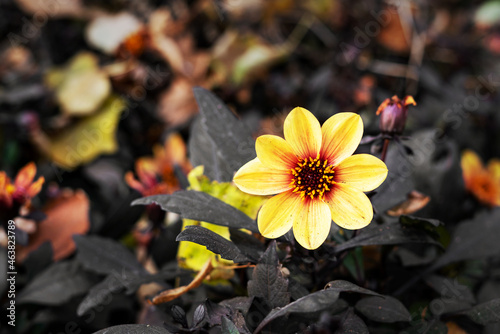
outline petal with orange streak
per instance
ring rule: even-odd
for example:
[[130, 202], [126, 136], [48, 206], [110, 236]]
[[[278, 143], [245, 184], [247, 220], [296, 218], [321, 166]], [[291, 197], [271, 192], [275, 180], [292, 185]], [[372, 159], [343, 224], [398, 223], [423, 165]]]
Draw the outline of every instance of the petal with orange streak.
[[496, 159], [491, 159], [488, 163], [488, 164], [487, 168], [490, 175], [493, 180], [493, 182], [500, 185], [500, 159], [498, 159], [494, 158]]
[[461, 162], [462, 172], [466, 188], [469, 189], [474, 185], [474, 179], [478, 176], [483, 173], [484, 169], [483, 165], [480, 158], [476, 153], [471, 150], [465, 150], [462, 154], [461, 158]]
[[373, 217], [373, 208], [371, 202], [365, 194], [356, 188], [342, 184], [335, 184], [330, 192], [325, 193], [325, 202], [329, 205], [332, 219], [335, 223], [343, 228], [351, 230], [360, 229], [368, 225], [371, 221]]
[[32, 198], [34, 197], [40, 192], [45, 181], [44, 177], [39, 177], [37, 181], [31, 184], [26, 193], [26, 194], [28, 198]]
[[382, 184], [386, 178], [388, 173], [387, 167], [383, 161], [369, 154], [359, 154], [348, 157], [334, 168], [334, 181], [340, 183], [345, 184], [356, 188], [364, 192], [373, 190]]
[[286, 140], [292, 148], [296, 155], [304, 159], [311, 157], [315, 159], [320, 151], [322, 138], [321, 129], [319, 122], [313, 114], [306, 109], [300, 107], [296, 107], [289, 113], [284, 122], [284, 135]]
[[134, 177], [133, 173], [129, 171], [125, 175], [125, 180], [129, 187], [133, 188], [134, 189], [142, 194], [144, 194], [145, 190], [146, 190], [144, 186]]
[[28, 188], [31, 183], [33, 180], [36, 174], [36, 166], [34, 162], [30, 162], [19, 171], [17, 175], [15, 180], [15, 184], [16, 188], [24, 188], [24, 189]]
[[283, 138], [272, 135], [262, 135], [256, 139], [256, 150], [257, 156], [262, 163], [269, 168], [289, 170], [297, 166], [298, 158], [295, 154], [292, 148]]
[[300, 213], [304, 202], [301, 199], [298, 195], [292, 192], [288, 191], [270, 198], [263, 206], [259, 212], [257, 221], [259, 230], [262, 235], [267, 238], [277, 238], [288, 232], [294, 225], [295, 221], [300, 218]]
[[233, 178], [234, 182], [239, 189], [247, 193], [255, 195], [274, 195], [283, 192], [292, 188], [290, 184], [292, 176], [291, 174], [284, 170], [271, 169], [262, 164], [258, 157], [247, 163], [238, 170]]
[[490, 176], [492, 180], [492, 184], [495, 188], [494, 193], [491, 204], [495, 206], [500, 206], [500, 159], [493, 159], [489, 161], [487, 168]]
[[139, 158], [136, 162], [136, 172], [139, 179], [144, 185], [148, 188], [154, 187], [157, 183], [156, 176], [158, 172], [158, 167], [155, 160], [151, 158], [142, 157], [144, 158]]
[[181, 165], [185, 163], [187, 154], [187, 149], [183, 139], [178, 133], [172, 133], [166, 140], [164, 144], [165, 150], [165, 159], [170, 160], [175, 164]]
[[360, 116], [354, 113], [347, 112], [335, 114], [331, 117], [323, 124], [322, 129], [323, 142], [321, 149], [321, 158], [328, 160], [328, 163], [335, 166], [354, 153], [360, 142], [363, 134], [363, 123]]
[[331, 226], [331, 214], [329, 206], [321, 200], [312, 200], [306, 198], [302, 203], [301, 209], [298, 217], [294, 220], [293, 231], [295, 238], [301, 246], [307, 249], [312, 250], [316, 249], [323, 244], [329, 234]]

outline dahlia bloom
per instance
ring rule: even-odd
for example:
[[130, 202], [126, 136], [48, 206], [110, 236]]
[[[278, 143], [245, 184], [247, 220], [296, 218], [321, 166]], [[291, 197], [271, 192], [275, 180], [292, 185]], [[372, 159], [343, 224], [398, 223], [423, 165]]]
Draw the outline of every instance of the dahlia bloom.
[[363, 133], [363, 124], [359, 115], [352, 113], [339, 113], [329, 118], [322, 126], [312, 113], [303, 108], [297, 107], [290, 112], [284, 123], [284, 138], [272, 135], [264, 135], [257, 138], [256, 145], [257, 157], [240, 168], [235, 175], [233, 180], [237, 187], [247, 193], [258, 195], [277, 195], [269, 199], [258, 213], [258, 227], [263, 237], [276, 238], [285, 234], [292, 228], [296, 239], [300, 245], [308, 249], [316, 249], [323, 243], [329, 234], [332, 219], [337, 225], [347, 229], [360, 229], [369, 224], [373, 217], [373, 209], [370, 201], [364, 193], [378, 187], [386, 178], [388, 171], [386, 165], [379, 159], [371, 155], [365, 154], [352, 155], [359, 144]]
[[0, 208], [5, 209], [9, 208], [16, 204], [20, 206], [24, 205], [29, 206], [32, 198], [36, 196], [41, 190], [45, 180], [44, 177], [39, 177], [35, 182], [34, 180], [37, 169], [35, 163], [30, 162], [17, 173], [14, 183], [12, 183], [10, 179], [4, 171], [0, 171]]

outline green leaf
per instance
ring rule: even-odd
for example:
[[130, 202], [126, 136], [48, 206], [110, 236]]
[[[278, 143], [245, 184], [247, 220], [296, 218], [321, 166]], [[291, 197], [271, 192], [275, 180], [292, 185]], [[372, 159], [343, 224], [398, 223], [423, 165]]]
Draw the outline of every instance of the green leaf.
[[385, 296], [385, 298], [371, 297], [364, 298], [357, 302], [355, 306], [356, 310], [357, 310], [369, 319], [375, 321], [387, 323], [390, 323], [402, 321], [411, 321], [411, 315], [404, 305], [398, 300], [389, 296]]
[[16, 297], [16, 303], [34, 303], [44, 305], [61, 305], [68, 301], [74, 297], [83, 294], [95, 284], [95, 279], [88, 273], [82, 269], [76, 261], [67, 261], [63, 262], [58, 262], [54, 263], [28, 283], [20, 292]]
[[[200, 115], [199, 125], [194, 125], [199, 130], [193, 134], [189, 144], [191, 160], [194, 166], [200, 165], [204, 165], [206, 174], [210, 179], [222, 182], [228, 182], [232, 180], [233, 173], [239, 169], [242, 165], [256, 157], [255, 148], [255, 143], [248, 128], [240, 121], [236, 117], [222, 101], [211, 92], [200, 87], [195, 87], [193, 91], [199, 107]], [[196, 148], [200, 144], [204, 145], [203, 150]], [[205, 153], [210, 151], [210, 155]]]
[[362, 247], [357, 247], [350, 251], [344, 259], [342, 263], [356, 281], [365, 281], [364, 272], [365, 274]]
[[380, 225], [373, 223], [361, 230], [359, 235], [335, 247], [335, 252], [339, 252], [359, 246], [376, 245], [388, 245], [412, 243], [427, 243], [437, 245], [439, 245], [439, 243], [422, 230], [404, 226], [398, 223], [388, 223]]
[[426, 232], [440, 242], [444, 247], [448, 246], [450, 240], [450, 236], [442, 222], [436, 219], [423, 218], [407, 215], [403, 215], [399, 217], [399, 222], [403, 225], [420, 229]]
[[272, 241], [269, 245], [267, 249], [256, 266], [253, 271], [252, 278], [248, 283], [248, 293], [249, 297], [262, 297], [268, 304], [272, 308], [282, 307], [288, 304], [290, 300], [290, 293], [287, 291], [288, 287], [288, 280], [284, 278], [281, 271], [281, 267], [276, 250], [276, 241]]
[[236, 262], [248, 262], [249, 260], [246, 256], [242, 254], [238, 248], [231, 241], [208, 229], [201, 226], [192, 225], [187, 227], [177, 236], [176, 241], [189, 241], [204, 246], [209, 250], [216, 254], [219, 254], [222, 258]]
[[233, 322], [226, 317], [224, 316], [221, 318], [222, 322], [221, 329], [222, 327], [222, 333], [229, 334], [239, 334], [239, 332], [237, 328]]
[[171, 195], [156, 195], [138, 199], [132, 202], [132, 205], [143, 205], [158, 204], [163, 210], [178, 213], [184, 218], [195, 220], [238, 229], [247, 229], [253, 232], [258, 232], [257, 223], [241, 211], [208, 194], [197, 191], [192, 191], [182, 190], [176, 192]]
[[482, 4], [477, 10], [474, 18], [477, 23], [485, 25], [493, 25], [497, 24], [500, 20], [500, 1], [494, 1], [488, 1]]
[[498, 299], [493, 299], [487, 302], [477, 305], [470, 309], [459, 313], [468, 316], [472, 320], [477, 323], [481, 325], [486, 325], [500, 322], [500, 298], [496, 298]]
[[446, 324], [436, 319], [429, 321], [421, 320], [413, 322], [411, 326], [402, 331], [401, 334], [448, 334], [448, 329]]

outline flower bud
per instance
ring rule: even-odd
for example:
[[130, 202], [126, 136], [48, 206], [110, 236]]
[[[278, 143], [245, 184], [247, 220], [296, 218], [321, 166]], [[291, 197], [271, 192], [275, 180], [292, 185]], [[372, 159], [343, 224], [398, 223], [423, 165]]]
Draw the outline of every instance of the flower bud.
[[399, 135], [403, 132], [405, 125], [407, 117], [407, 110], [409, 105], [417, 105], [412, 96], [406, 96], [403, 100], [399, 99], [395, 94], [392, 98], [388, 98], [384, 100], [377, 110], [376, 114], [380, 116], [380, 122], [379, 126], [382, 132], [386, 134], [395, 134]]

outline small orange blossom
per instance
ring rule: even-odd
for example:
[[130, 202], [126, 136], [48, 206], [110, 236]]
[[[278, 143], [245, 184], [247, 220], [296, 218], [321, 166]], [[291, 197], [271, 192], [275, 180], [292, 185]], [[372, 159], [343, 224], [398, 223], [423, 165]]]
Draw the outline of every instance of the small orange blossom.
[[461, 160], [461, 165], [466, 189], [470, 191], [481, 202], [490, 206], [500, 206], [500, 159], [491, 159], [485, 169], [482, 162], [476, 153], [470, 150], [465, 150], [462, 155]]
[[179, 183], [175, 175], [175, 166], [178, 166], [187, 174], [191, 168], [191, 166], [187, 158], [186, 147], [182, 138], [179, 134], [171, 134], [166, 140], [163, 147], [158, 145], [153, 148], [154, 157], [143, 157], [136, 160], [135, 169], [138, 179], [134, 178], [134, 174], [130, 171], [125, 174], [125, 180], [128, 185], [139, 192], [144, 196], [149, 196], [157, 194], [168, 194], [180, 189]]
[[13, 184], [4, 171], [0, 171], [0, 208], [6, 209], [12, 207], [14, 203], [21, 206], [24, 205], [29, 206], [32, 198], [36, 196], [40, 191], [45, 180], [44, 177], [40, 177], [33, 183], [36, 173], [36, 165], [32, 162], [22, 168], [18, 173]]
[[352, 155], [359, 144], [363, 133], [363, 124], [359, 115], [352, 113], [339, 113], [329, 118], [322, 126], [312, 113], [303, 108], [297, 107], [291, 111], [284, 122], [284, 138], [272, 135], [264, 135], [257, 138], [256, 145], [257, 157], [240, 168], [234, 177], [234, 182], [242, 191], [257, 195], [269, 195], [278, 194], [267, 201], [260, 210], [258, 216], [258, 227], [262, 235], [268, 238], [276, 238], [288, 232], [292, 226], [296, 240], [306, 249], [316, 249], [324, 242], [329, 233], [332, 219], [338, 225], [347, 229], [361, 229], [371, 222], [373, 215], [372, 203], [363, 192], [370, 191], [379, 186], [386, 178], [388, 171], [386, 165], [379, 159], [371, 155], [365, 154]]

